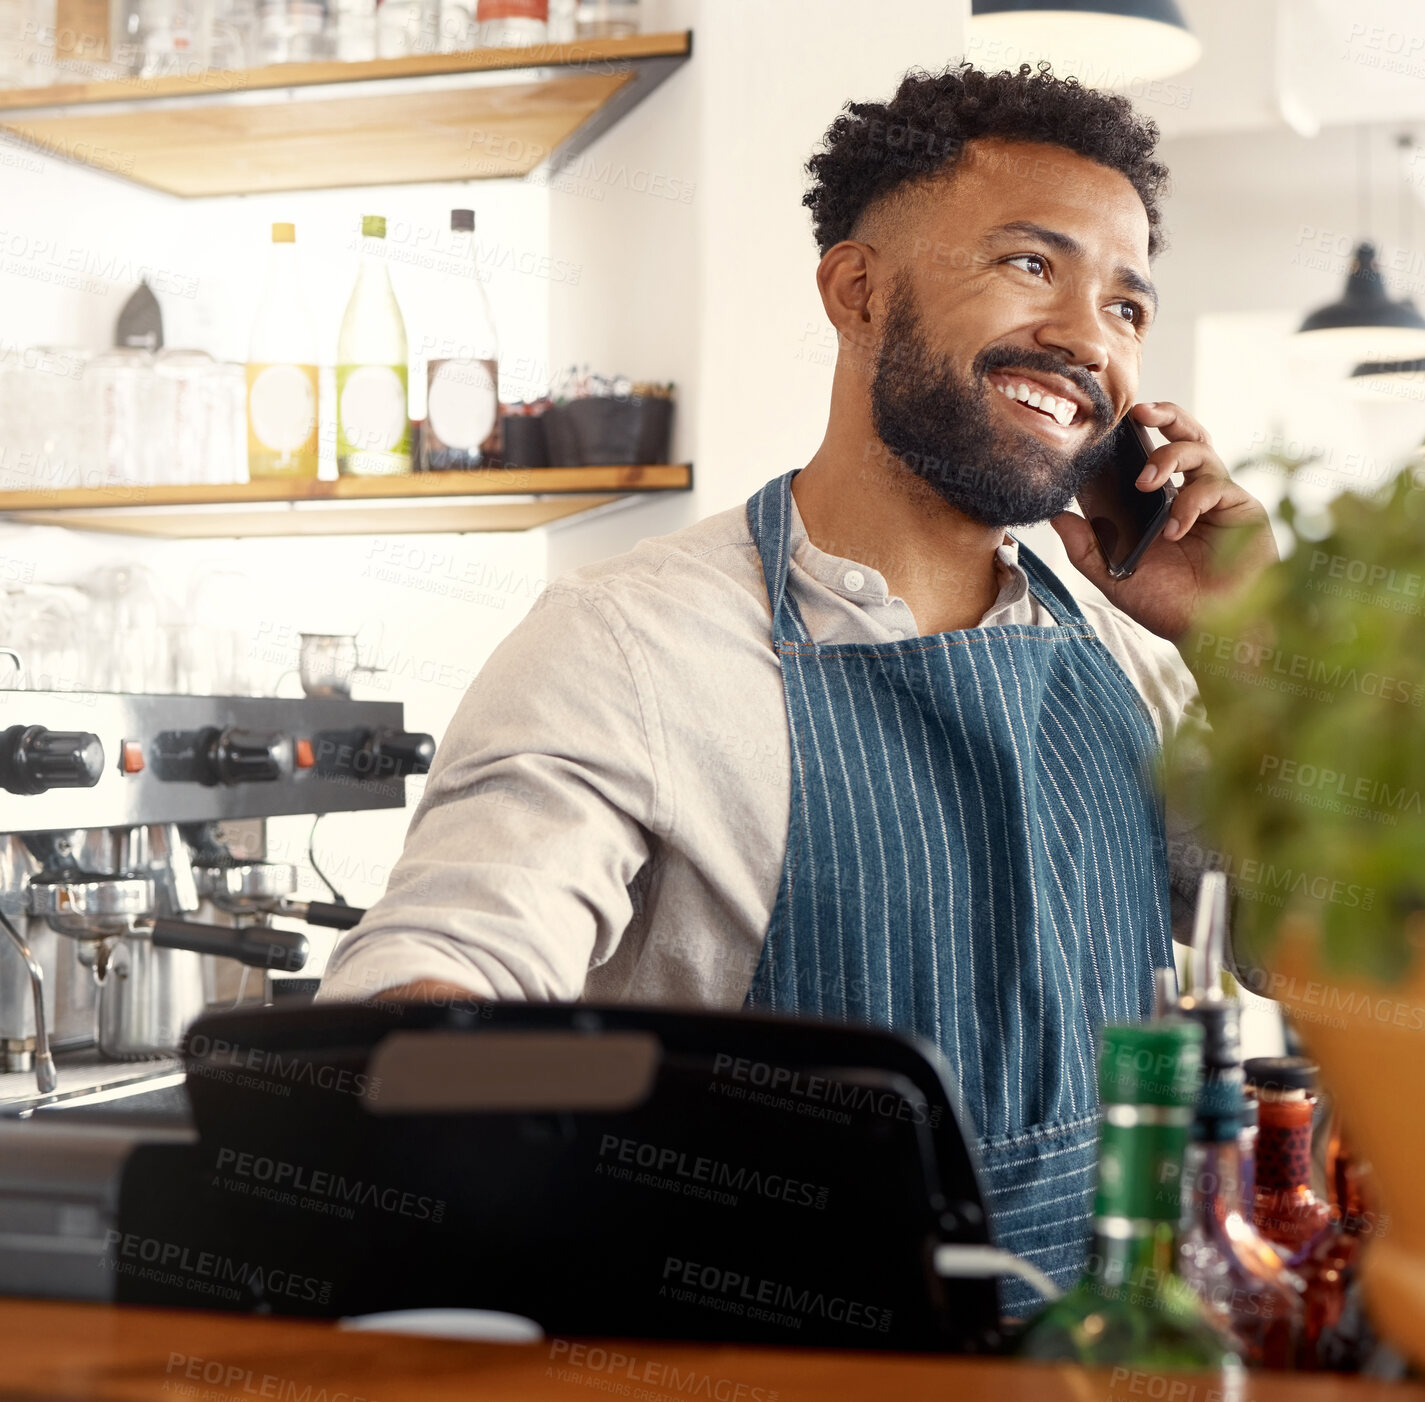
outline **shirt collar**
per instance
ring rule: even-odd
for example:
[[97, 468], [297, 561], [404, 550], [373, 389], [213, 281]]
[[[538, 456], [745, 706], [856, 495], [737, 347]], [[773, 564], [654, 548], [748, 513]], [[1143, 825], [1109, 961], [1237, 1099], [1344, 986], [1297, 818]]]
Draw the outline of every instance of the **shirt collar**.
[[[792, 560], [821, 584], [841, 596], [863, 605], [890, 603], [892, 599], [884, 575], [869, 564], [833, 555], [820, 549], [811, 542], [793, 495], [789, 491], [788, 498], [791, 505], [790, 548]], [[1008, 533], [996, 553], [996, 569], [1000, 582], [999, 595], [980, 623], [993, 623], [999, 614], [1021, 602], [1028, 593], [1028, 576], [1019, 561], [1019, 542]]]

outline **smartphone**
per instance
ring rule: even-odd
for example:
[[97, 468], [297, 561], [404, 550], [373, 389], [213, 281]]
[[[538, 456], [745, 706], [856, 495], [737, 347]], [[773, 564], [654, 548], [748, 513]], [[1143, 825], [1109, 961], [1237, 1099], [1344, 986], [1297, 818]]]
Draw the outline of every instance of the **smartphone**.
[[1118, 581], [1132, 576], [1143, 556], [1168, 520], [1176, 491], [1170, 484], [1150, 492], [1140, 491], [1135, 484], [1154, 448], [1145, 428], [1130, 417], [1123, 418], [1113, 432], [1114, 449], [1105, 467], [1080, 489], [1077, 500], [1093, 532], [1110, 576]]

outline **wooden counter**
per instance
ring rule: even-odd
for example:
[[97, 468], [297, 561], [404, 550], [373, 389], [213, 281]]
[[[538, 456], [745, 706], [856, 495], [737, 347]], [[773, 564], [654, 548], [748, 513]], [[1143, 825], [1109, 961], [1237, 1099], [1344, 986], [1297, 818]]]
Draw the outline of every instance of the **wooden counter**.
[[324, 1323], [115, 1307], [0, 1300], [0, 1400], [55, 1398], [87, 1402], [244, 1402], [257, 1397], [287, 1402], [570, 1402], [576, 1398], [623, 1397], [643, 1402], [979, 1402], [1227, 1402], [1240, 1396], [1243, 1402], [1425, 1402], [1425, 1388], [1321, 1376], [1251, 1374], [1242, 1392], [1226, 1394], [1216, 1380], [1188, 1375], [1176, 1380], [1142, 1373], [1095, 1373], [998, 1361], [627, 1342], [551, 1340], [535, 1345], [472, 1344], [340, 1330]]

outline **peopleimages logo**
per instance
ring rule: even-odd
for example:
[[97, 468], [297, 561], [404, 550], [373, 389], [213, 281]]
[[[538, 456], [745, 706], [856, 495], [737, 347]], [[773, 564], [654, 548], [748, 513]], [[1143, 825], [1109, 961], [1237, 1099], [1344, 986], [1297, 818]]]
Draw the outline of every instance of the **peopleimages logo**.
[[308, 1302], [325, 1303], [331, 1299], [332, 1283], [281, 1269], [236, 1260], [216, 1252], [195, 1250], [187, 1245], [111, 1229], [105, 1232], [104, 1253], [117, 1273], [235, 1301], [244, 1297], [261, 1299], [279, 1296]]
[[[935, 1127], [942, 1117], [942, 1107], [931, 1107], [923, 1100], [912, 1101], [898, 1092], [727, 1054], [715, 1054], [711, 1090], [753, 1103], [762, 1103], [802, 1115], [846, 1124], [850, 1122], [849, 1110]], [[725, 1082], [733, 1082], [739, 1089], [735, 1095]]]
[[770, 1321], [796, 1328], [809, 1316], [883, 1333], [889, 1331], [893, 1311], [806, 1287], [798, 1288], [713, 1265], [686, 1261], [672, 1256], [666, 1257], [660, 1294], [684, 1303], [709, 1304], [706, 1296], [697, 1296], [696, 1291], [708, 1292], [737, 1307], [729, 1311], [755, 1318], [765, 1317], [760, 1311], [778, 1312]]
[[219, 1150], [216, 1167], [233, 1175], [232, 1186], [255, 1197], [266, 1197], [279, 1203], [354, 1218], [356, 1206], [438, 1223], [442, 1222], [446, 1205], [443, 1199], [435, 1199], [406, 1190], [378, 1185], [328, 1170], [314, 1169], [279, 1159], [224, 1147]]

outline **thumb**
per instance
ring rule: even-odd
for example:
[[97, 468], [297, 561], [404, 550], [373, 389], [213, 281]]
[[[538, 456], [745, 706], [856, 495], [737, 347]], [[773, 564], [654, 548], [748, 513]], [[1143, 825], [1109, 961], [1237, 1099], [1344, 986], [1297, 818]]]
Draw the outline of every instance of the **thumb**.
[[1073, 566], [1108, 597], [1112, 599], [1118, 584], [1109, 574], [1091, 528], [1083, 517], [1073, 512], [1065, 511], [1052, 518], [1049, 523], [1058, 535]]

